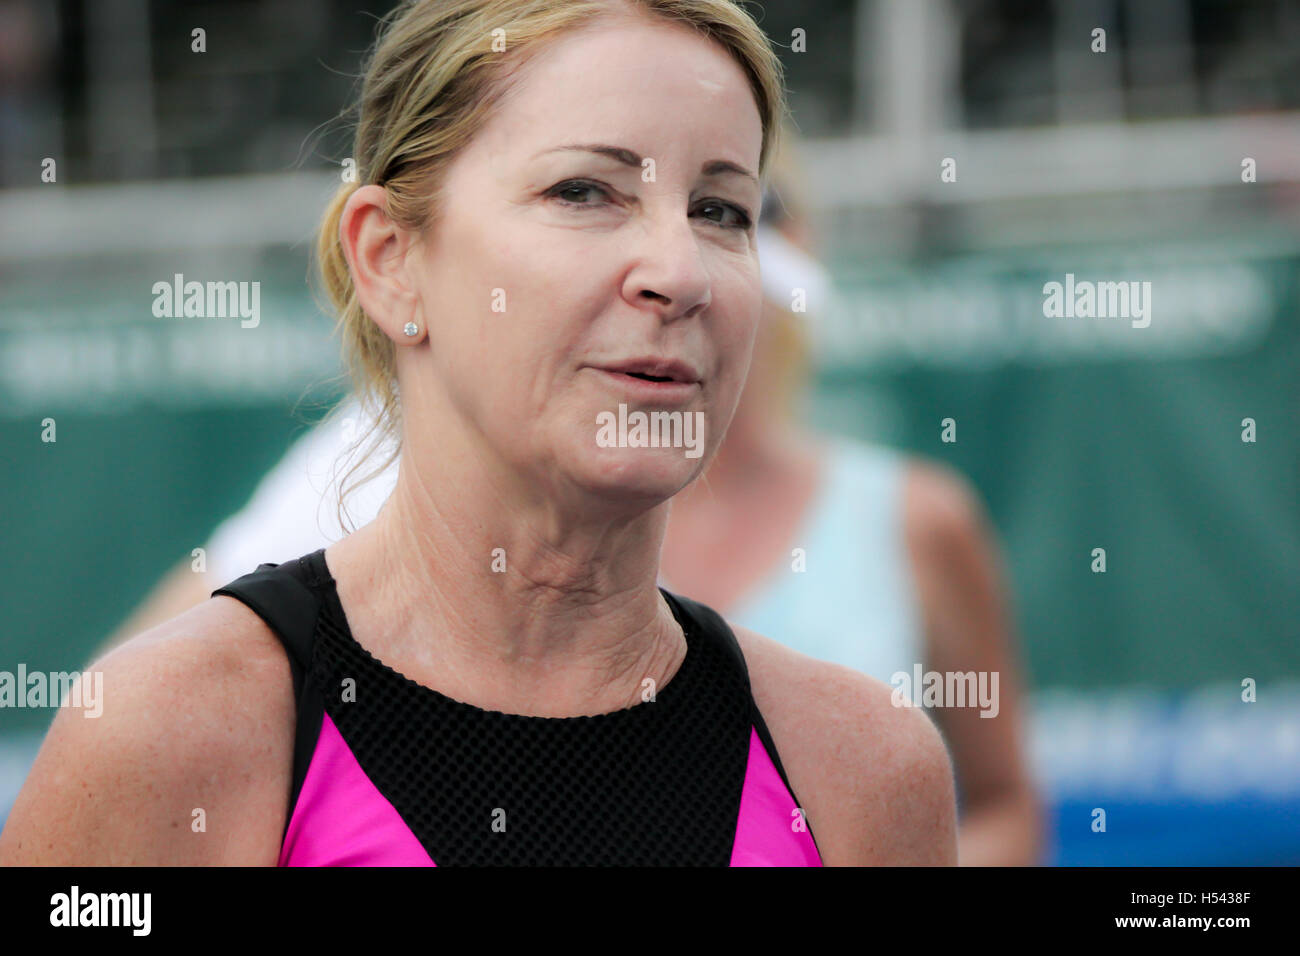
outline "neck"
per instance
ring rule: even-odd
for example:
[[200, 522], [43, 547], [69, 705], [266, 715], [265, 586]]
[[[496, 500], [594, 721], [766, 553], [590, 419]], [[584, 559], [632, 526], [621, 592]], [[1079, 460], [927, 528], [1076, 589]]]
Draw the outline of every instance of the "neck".
[[685, 653], [684, 637], [655, 583], [667, 512], [666, 503], [637, 514], [596, 514], [590, 506], [567, 509], [527, 488], [507, 466], [465, 443], [454, 449], [442, 440], [433, 448], [424, 436], [453, 434], [454, 430], [408, 427], [395, 490], [375, 520], [327, 550], [327, 559], [356, 640], [406, 674], [452, 697], [490, 710], [548, 716], [606, 713], [640, 702], [647, 678], [657, 687], [670, 680]]

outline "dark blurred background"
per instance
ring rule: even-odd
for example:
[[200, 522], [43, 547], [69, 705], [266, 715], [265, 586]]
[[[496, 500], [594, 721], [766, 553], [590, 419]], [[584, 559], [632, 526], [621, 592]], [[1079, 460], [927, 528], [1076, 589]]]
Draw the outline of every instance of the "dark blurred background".
[[[1281, 0], [774, 0], [750, 7], [782, 51], [822, 255], [836, 279], [835, 305], [817, 319], [813, 425], [945, 460], [969, 476], [984, 497], [1005, 549], [1031, 693], [1035, 770], [1052, 799], [1053, 864], [1300, 863], [1300, 187], [1300, 3]], [[75, 670], [164, 573], [240, 505], [308, 419], [339, 397], [337, 343], [306, 282], [312, 233], [351, 146], [344, 108], [385, 3], [332, 0], [179, 3], [142, 0], [0, 1], [0, 491], [6, 503], [0, 552], [0, 669]], [[262, 319], [255, 331], [233, 322], [155, 318], [151, 286], [174, 276], [260, 281]], [[1153, 321], [1045, 318], [1042, 285], [1065, 277], [1151, 281]], [[0, 709], [0, 820], [11, 803], [52, 712]], [[1109, 832], [1091, 832], [1091, 808], [1108, 808]], [[57, 443], [39, 441], [44, 418], [57, 420]], [[794, 29], [806, 30], [807, 52], [789, 50]], [[1242, 704], [1244, 679], [1256, 681], [1258, 702]], [[942, 159], [955, 160], [956, 181], [940, 181]], [[1091, 51], [1093, 29], [1106, 30], [1106, 52]], [[192, 29], [206, 30], [206, 52], [193, 52]], [[1097, 547], [1106, 548], [1107, 572], [1091, 570]], [[954, 419], [957, 441], [942, 441], [941, 421]], [[1254, 420], [1256, 441], [1242, 441], [1244, 418]]]

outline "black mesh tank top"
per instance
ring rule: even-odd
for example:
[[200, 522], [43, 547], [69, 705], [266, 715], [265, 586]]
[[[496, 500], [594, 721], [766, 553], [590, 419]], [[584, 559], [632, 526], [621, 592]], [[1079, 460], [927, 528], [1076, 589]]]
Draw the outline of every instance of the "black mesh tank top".
[[730, 627], [710, 608], [660, 589], [687, 638], [687, 653], [677, 672], [651, 699], [602, 715], [548, 718], [487, 711], [412, 681], [377, 659], [353, 638], [322, 550], [280, 565], [267, 564], [212, 593], [236, 598], [258, 613], [285, 646], [293, 675], [298, 723], [282, 865], [417, 863], [439, 865], [820, 865], [812, 835], [799, 826], [800, 812], [767, 727], [752, 698], [744, 657]]

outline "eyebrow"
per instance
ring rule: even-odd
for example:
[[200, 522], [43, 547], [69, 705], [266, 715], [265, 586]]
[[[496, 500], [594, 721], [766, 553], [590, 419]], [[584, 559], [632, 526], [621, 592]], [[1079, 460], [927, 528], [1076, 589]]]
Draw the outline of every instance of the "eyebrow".
[[[568, 144], [537, 154], [562, 151], [577, 151], [590, 152], [609, 157], [624, 165], [640, 169], [644, 160], [634, 152], [625, 148], [603, 144]], [[744, 176], [759, 185], [758, 177], [742, 166], [728, 160], [714, 159], [703, 164], [701, 172], [705, 176], [714, 176], [729, 173]]]

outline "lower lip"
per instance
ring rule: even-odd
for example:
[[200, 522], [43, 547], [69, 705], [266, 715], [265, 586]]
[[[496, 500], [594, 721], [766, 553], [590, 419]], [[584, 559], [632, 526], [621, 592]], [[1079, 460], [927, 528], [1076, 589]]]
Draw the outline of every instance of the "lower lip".
[[669, 381], [659, 382], [638, 378], [628, 374], [601, 369], [594, 369], [604, 378], [620, 385], [628, 391], [638, 396], [658, 400], [683, 400], [690, 397], [699, 388], [699, 383], [692, 383]]

